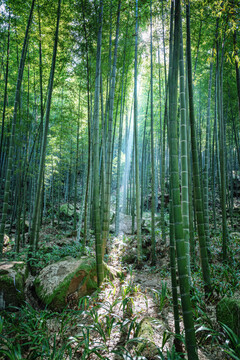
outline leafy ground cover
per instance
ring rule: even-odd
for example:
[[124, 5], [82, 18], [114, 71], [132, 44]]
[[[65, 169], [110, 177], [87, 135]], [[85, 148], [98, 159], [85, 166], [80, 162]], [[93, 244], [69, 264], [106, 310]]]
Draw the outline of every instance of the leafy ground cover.
[[[122, 234], [117, 237], [112, 236], [108, 248], [108, 252], [105, 260], [119, 272], [120, 276], [111, 281], [105, 282], [99, 291], [92, 296], [82, 298], [77, 306], [73, 306], [70, 301], [64, 311], [60, 313], [41, 308], [30, 292], [26, 294], [29, 301], [23, 307], [10, 312], [2, 311], [0, 319], [0, 359], [52, 359], [56, 360], [65, 359], [178, 359], [184, 358], [184, 345], [182, 354], [177, 353], [174, 346], [174, 321], [171, 296], [171, 284], [168, 255], [168, 246], [161, 244], [159, 233], [157, 240], [157, 266], [152, 268], [148, 245], [148, 235], [144, 235], [145, 253], [146, 258], [143, 266], [140, 270], [135, 266], [134, 251], [130, 259], [126, 256], [136, 245], [135, 236], [126, 236]], [[216, 304], [224, 296], [231, 296], [240, 290], [240, 265], [239, 261], [240, 249], [240, 233], [236, 232], [230, 234], [230, 248], [231, 262], [222, 264], [221, 259], [221, 239], [212, 229], [211, 238], [211, 272], [214, 290], [212, 298], [206, 300], [203, 289], [199, 264], [197, 264], [192, 277], [192, 302], [199, 352], [199, 360], [234, 359], [240, 359], [240, 342], [238, 336], [225, 326], [218, 324], [216, 320]], [[94, 243], [93, 238], [85, 249], [73, 239], [46, 225], [42, 230], [40, 241], [41, 245], [34, 261], [37, 272], [45, 266], [66, 256], [81, 253], [94, 253]], [[149, 337], [139, 336], [139, 329], [144, 318], [151, 322], [151, 337], [156, 346], [156, 353], [150, 353], [151, 346]], [[10, 259], [16, 254], [10, 251], [4, 255]], [[21, 252], [19, 259], [24, 260], [27, 252]], [[181, 339], [184, 344], [183, 330], [183, 324], [181, 323], [182, 334]], [[138, 346], [140, 342], [144, 346]]]

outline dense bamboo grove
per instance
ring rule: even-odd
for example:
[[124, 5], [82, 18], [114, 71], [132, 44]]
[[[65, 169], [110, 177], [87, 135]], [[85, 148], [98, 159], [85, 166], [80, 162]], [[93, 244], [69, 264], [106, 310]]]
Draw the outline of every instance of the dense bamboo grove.
[[[11, 236], [16, 258], [24, 252], [30, 273], [34, 275], [41, 231], [47, 223], [60, 231], [70, 230], [84, 255], [94, 235], [98, 285], [104, 281], [104, 261], [110, 238], [110, 224], [114, 224], [116, 237], [121, 233], [121, 214], [130, 215], [132, 220], [132, 232], [136, 234], [137, 246], [136, 268], [141, 270], [144, 265], [142, 222], [146, 211], [151, 213], [151, 267], [157, 267], [159, 260], [157, 249], [169, 245], [168, 263], [171, 274], [171, 296], [173, 307], [176, 338], [175, 344], [181, 351], [179, 310], [183, 317], [186, 353], [189, 360], [198, 359], [197, 346], [191, 300], [194, 270], [199, 267], [206, 300], [214, 296], [214, 282], [211, 271], [213, 233], [219, 237], [222, 264], [231, 262], [232, 246], [230, 233], [234, 230], [234, 214], [239, 208], [240, 184], [240, 149], [239, 142], [240, 120], [239, 32], [240, 20], [238, 0], [215, 1], [199, 0], [174, 1], [82, 0], [2, 0], [0, 8], [0, 110], [1, 114], [0, 159], [0, 256], [5, 262], [4, 234]], [[61, 219], [61, 208], [64, 204], [74, 217], [70, 225]], [[181, 307], [178, 306], [178, 291], [181, 297]], [[26, 222], [29, 228], [26, 235]]]

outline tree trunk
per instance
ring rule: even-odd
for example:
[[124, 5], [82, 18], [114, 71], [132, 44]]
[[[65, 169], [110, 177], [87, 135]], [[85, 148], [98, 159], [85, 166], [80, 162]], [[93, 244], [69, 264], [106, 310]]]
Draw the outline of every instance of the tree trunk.
[[189, 215], [188, 180], [188, 160], [189, 156], [188, 151], [187, 126], [186, 119], [186, 109], [185, 86], [184, 61], [183, 50], [182, 25], [180, 20], [180, 51], [179, 64], [180, 86], [180, 100], [181, 126], [180, 130], [181, 148], [181, 180], [182, 202], [181, 200], [182, 207], [183, 229], [185, 242], [187, 262], [188, 271], [188, 275], [191, 282], [190, 257], [189, 229]]
[[[1, 128], [0, 149], [0, 162], [1, 164], [2, 154], [3, 138], [4, 132], [5, 118], [7, 102], [7, 96], [8, 78], [9, 61], [9, 57], [10, 39], [10, 26], [11, 22], [10, 15], [10, 8], [9, 10], [9, 14], [8, 33], [7, 52], [6, 68], [5, 79], [4, 99], [3, 106], [2, 125]], [[0, 175], [1, 173], [1, 167], [0, 169]]]
[[85, 12], [84, 9], [83, 0], [82, 0], [81, 5], [82, 5], [83, 25], [85, 40], [86, 58], [87, 80], [87, 95], [88, 123], [88, 163], [87, 172], [86, 187], [85, 191], [84, 210], [84, 229], [83, 242], [83, 246], [85, 246], [87, 238], [87, 229], [88, 207], [88, 201], [90, 185], [90, 181], [91, 161], [91, 124], [90, 103], [90, 76], [88, 46], [88, 40], [86, 28]]
[[180, 0], [175, 0], [175, 18], [174, 41], [173, 55], [171, 60], [169, 68], [172, 72], [169, 84], [170, 92], [169, 105], [169, 138], [170, 160], [171, 188], [171, 193], [173, 212], [176, 244], [180, 289], [184, 325], [185, 329], [186, 348], [188, 355], [188, 359], [194, 360], [198, 359], [195, 334], [194, 329], [193, 316], [191, 308], [189, 280], [187, 266], [187, 261], [185, 244], [183, 228], [181, 208], [179, 175], [178, 160], [178, 145], [177, 122], [177, 102], [178, 64], [180, 44], [180, 37], [181, 9]]
[[32, 4], [31, 7], [27, 26], [23, 45], [20, 63], [18, 71], [18, 75], [16, 89], [14, 107], [11, 132], [9, 148], [8, 159], [7, 171], [5, 183], [3, 204], [1, 224], [0, 231], [0, 258], [2, 257], [3, 243], [4, 239], [5, 225], [7, 216], [8, 204], [10, 185], [10, 181], [12, 168], [13, 158], [13, 152], [15, 136], [15, 132], [17, 117], [17, 113], [19, 102], [20, 93], [23, 76], [25, 61], [26, 57], [28, 40], [30, 28], [32, 22], [33, 12], [35, 1], [36, 0], [32, 0]]
[[236, 47], [237, 41], [237, 31], [235, 30], [233, 34], [233, 39], [234, 51], [235, 61], [236, 79], [237, 88], [238, 100], [239, 118], [240, 120], [240, 79], [239, 64], [239, 60], [238, 60]]
[[109, 111], [108, 134], [107, 148], [106, 179], [106, 184], [104, 202], [103, 228], [102, 235], [102, 256], [104, 256], [108, 235], [109, 230], [110, 212], [111, 191], [112, 159], [113, 152], [112, 151], [113, 136], [112, 135], [113, 119], [114, 101], [115, 89], [116, 77], [117, 55], [118, 46], [119, 30], [120, 16], [121, 4], [121, 0], [119, 0], [118, 5], [118, 10], [116, 32], [114, 54], [113, 64], [111, 76], [111, 86], [109, 94]]
[[222, 221], [222, 252], [223, 260], [226, 261], [227, 259], [228, 234], [227, 228], [226, 207], [226, 157], [225, 134], [225, 127], [223, 115], [223, 67], [224, 45], [224, 39], [222, 45], [221, 60], [221, 64], [220, 61], [219, 46], [217, 46], [217, 68], [216, 72], [217, 90], [217, 106], [218, 110], [219, 132], [219, 146], [220, 164], [221, 186], [221, 199]]
[[[125, 38], [124, 54], [123, 59], [122, 81], [121, 100], [120, 112], [119, 133], [118, 147], [117, 164], [117, 180], [116, 201], [116, 207], [115, 228], [115, 232], [117, 236], [119, 232], [119, 227], [120, 197], [120, 171], [121, 163], [122, 143], [122, 136], [123, 118], [125, 101], [125, 94], [126, 86], [124, 90], [124, 86], [125, 67], [126, 55], [127, 39], [128, 31], [128, 26], [127, 28]], [[129, 15], [128, 17], [128, 22], [129, 20]], [[127, 79], [127, 75], [126, 73], [126, 77]]]
[[94, 207], [95, 229], [95, 238], [96, 256], [97, 270], [98, 286], [102, 283], [104, 276], [103, 270], [102, 253], [101, 228], [100, 220], [99, 187], [100, 180], [99, 171], [99, 109], [100, 87], [100, 80], [101, 58], [102, 34], [103, 5], [103, 1], [100, 0], [99, 21], [99, 25], [97, 45], [96, 68], [95, 84], [94, 107], [93, 130], [93, 155], [94, 153], [93, 162], [93, 169], [94, 191]]
[[210, 157], [209, 150], [210, 126], [210, 119], [211, 97], [212, 78], [213, 62], [213, 53], [212, 55], [210, 67], [210, 74], [208, 90], [208, 98], [207, 115], [206, 136], [205, 157], [205, 163], [203, 171], [203, 183], [204, 189], [203, 189], [204, 211], [204, 222], [206, 239], [206, 243], [208, 250], [209, 248], [209, 238], [210, 240], [209, 231], [209, 200], [208, 196], [209, 188], [209, 179], [208, 181], [209, 173], [209, 161]]
[[156, 264], [156, 250], [155, 229], [155, 167], [154, 146], [154, 121], [153, 116], [154, 118], [153, 109], [153, 59], [152, 38], [152, 0], [150, 2], [150, 62], [151, 72], [150, 76], [151, 100], [150, 102], [151, 106], [151, 239], [152, 261], [152, 265], [155, 266]]
[[191, 131], [192, 159], [193, 157], [193, 173], [194, 193], [196, 212], [198, 233], [200, 248], [201, 263], [202, 267], [203, 277], [205, 288], [206, 293], [212, 293], [209, 266], [206, 242], [204, 224], [203, 207], [202, 196], [200, 184], [200, 179], [198, 157], [198, 153], [196, 136], [195, 121], [194, 110], [193, 95], [192, 72], [191, 48], [190, 33], [190, 6], [189, 1], [186, 5], [187, 35], [187, 53], [188, 75], [189, 106], [189, 112]]
[[134, 75], [134, 138], [135, 160], [135, 173], [136, 195], [136, 204], [137, 226], [137, 258], [139, 266], [142, 262], [142, 248], [141, 227], [141, 223], [140, 200], [140, 194], [139, 177], [139, 173], [138, 150], [138, 127], [137, 123], [138, 117], [138, 110], [137, 87], [137, 81], [138, 69], [137, 62], [138, 40], [138, 0], [136, 0], [135, 15], [136, 16], [135, 21], [135, 52]]
[[[59, 0], [58, 3], [57, 20], [53, 52], [51, 70], [49, 79], [48, 90], [48, 94], [46, 108], [45, 120], [43, 136], [41, 150], [39, 169], [37, 184], [37, 191], [34, 204], [32, 226], [30, 236], [30, 240], [29, 259], [32, 253], [36, 250], [36, 238], [37, 220], [39, 216], [40, 203], [41, 199], [41, 191], [43, 184], [44, 172], [46, 153], [47, 143], [47, 139], [49, 124], [51, 104], [52, 95], [54, 79], [56, 60], [58, 40], [59, 27], [61, 8], [61, 0]], [[31, 264], [29, 264], [29, 265], [31, 269]]]

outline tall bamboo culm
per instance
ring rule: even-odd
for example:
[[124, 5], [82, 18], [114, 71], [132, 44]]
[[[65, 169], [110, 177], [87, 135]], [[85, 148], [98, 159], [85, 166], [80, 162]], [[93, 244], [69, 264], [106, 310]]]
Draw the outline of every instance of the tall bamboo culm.
[[17, 81], [15, 96], [14, 108], [12, 122], [11, 132], [9, 146], [8, 160], [6, 176], [5, 182], [3, 203], [1, 224], [0, 231], [0, 258], [2, 258], [3, 244], [4, 239], [5, 225], [7, 216], [10, 185], [11, 176], [13, 160], [14, 144], [16, 123], [17, 121], [17, 114], [19, 103], [21, 86], [22, 82], [25, 62], [27, 50], [29, 34], [33, 16], [33, 12], [34, 8], [35, 0], [33, 0], [32, 3], [29, 16], [25, 34], [20, 63], [19, 65]]
[[169, 82], [169, 140], [170, 158], [171, 196], [174, 222], [175, 238], [176, 242], [177, 260], [180, 288], [181, 300], [185, 333], [186, 347], [189, 360], [198, 360], [195, 334], [190, 297], [190, 289], [188, 272], [186, 250], [186, 246], [184, 236], [182, 216], [180, 194], [180, 188], [178, 160], [178, 144], [177, 121], [177, 102], [178, 76], [180, 40], [181, 18], [181, 7], [180, 0], [175, 0], [175, 19], [173, 52], [169, 67], [171, 74]]

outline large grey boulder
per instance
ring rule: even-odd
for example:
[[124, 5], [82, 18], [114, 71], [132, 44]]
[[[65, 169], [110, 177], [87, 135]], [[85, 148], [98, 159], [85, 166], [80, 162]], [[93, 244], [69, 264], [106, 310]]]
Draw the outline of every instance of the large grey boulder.
[[24, 290], [25, 281], [27, 276], [27, 269], [26, 265], [22, 262], [13, 261], [11, 262], [0, 262], [0, 310], [7, 309], [11, 309], [12, 306], [18, 306], [22, 305], [25, 299]]
[[[71, 257], [66, 258], [60, 261], [49, 265], [43, 269], [35, 280], [34, 283], [36, 294], [43, 304], [47, 305], [50, 309], [59, 311], [63, 309], [67, 306], [77, 305], [80, 298], [93, 293], [98, 288], [97, 281], [96, 261], [94, 257], [89, 257], [85, 256], [79, 259], [75, 259]], [[106, 265], [104, 265], [104, 269], [105, 275], [110, 274], [110, 272]]]

